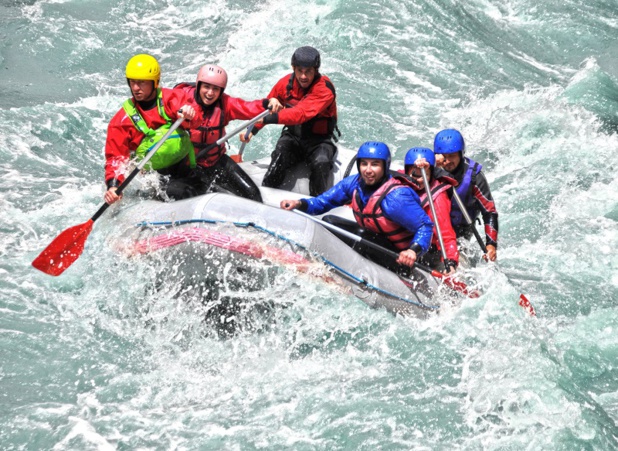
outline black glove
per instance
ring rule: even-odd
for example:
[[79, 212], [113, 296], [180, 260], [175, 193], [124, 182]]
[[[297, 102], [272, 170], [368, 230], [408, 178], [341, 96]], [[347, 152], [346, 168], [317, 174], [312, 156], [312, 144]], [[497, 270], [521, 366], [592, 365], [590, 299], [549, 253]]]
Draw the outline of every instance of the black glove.
[[454, 269], [458, 268], [457, 267], [457, 262], [456, 262], [453, 260], [449, 259], [445, 259], [444, 261], [444, 265], [446, 273], [450, 273], [451, 272], [451, 268]]

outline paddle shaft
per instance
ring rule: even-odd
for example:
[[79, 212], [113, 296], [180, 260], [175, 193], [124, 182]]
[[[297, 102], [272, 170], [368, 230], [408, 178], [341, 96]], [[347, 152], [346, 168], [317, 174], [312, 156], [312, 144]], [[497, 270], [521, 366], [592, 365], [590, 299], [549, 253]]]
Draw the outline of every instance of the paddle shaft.
[[[391, 257], [396, 260], [399, 258], [399, 253], [386, 248], [378, 244], [374, 243], [346, 230], [334, 225], [296, 209], [292, 210], [298, 214], [310, 219], [315, 222], [320, 224], [326, 228], [338, 233], [366, 246], [374, 249]], [[417, 262], [413, 265], [424, 271], [433, 274], [434, 270]]]
[[237, 134], [244, 129], [249, 127], [253, 125], [261, 119], [269, 114], [271, 110], [267, 109], [254, 118], [243, 123], [221, 138], [214, 143], [201, 150], [196, 156], [196, 161], [203, 157], [212, 149], [217, 146], [218, 146], [227, 141], [232, 137]]
[[471, 227], [474, 234], [478, 243], [482, 250], [486, 255], [488, 251], [485, 244], [483, 241], [481, 236], [469, 215], [468, 211], [463, 203], [456, 190], [453, 187], [453, 195], [462, 213], [467, 224]]
[[434, 220], [439, 242], [443, 259], [444, 260], [445, 268], [448, 260], [446, 253], [442, 234], [435, 208], [427, 176], [424, 168], [421, 168], [421, 172], [426, 193], [430, 207]]

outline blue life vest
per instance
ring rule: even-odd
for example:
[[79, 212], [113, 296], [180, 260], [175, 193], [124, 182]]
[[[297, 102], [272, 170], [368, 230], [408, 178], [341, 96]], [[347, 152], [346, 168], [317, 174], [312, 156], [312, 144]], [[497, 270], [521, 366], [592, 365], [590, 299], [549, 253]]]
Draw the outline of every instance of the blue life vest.
[[[480, 211], [475, 205], [475, 200], [473, 194], [473, 188], [475, 184], [476, 176], [482, 169], [482, 165], [467, 157], [464, 157], [464, 161], [467, 166], [462, 180], [456, 188], [457, 193], [462, 201], [467, 210], [470, 217], [473, 221], [478, 216]], [[453, 202], [451, 210], [451, 220], [453, 227], [462, 226], [468, 226], [457, 202]]]

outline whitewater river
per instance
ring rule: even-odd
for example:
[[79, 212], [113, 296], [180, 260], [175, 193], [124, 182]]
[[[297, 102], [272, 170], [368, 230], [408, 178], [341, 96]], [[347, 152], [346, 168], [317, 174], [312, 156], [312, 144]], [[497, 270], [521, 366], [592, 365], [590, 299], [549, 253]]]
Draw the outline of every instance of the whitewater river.
[[[618, 71], [618, 6], [614, 0], [405, 0], [265, 0], [5, 0], [0, 3], [0, 425], [1, 450], [262, 449], [327, 450], [421, 449], [560, 450], [618, 448]], [[228, 69], [228, 93], [248, 99], [263, 98], [278, 79], [287, 73], [292, 52], [304, 44], [322, 51], [323, 70], [336, 86], [343, 146], [354, 149], [367, 140], [387, 141], [400, 161], [411, 146], [431, 146], [434, 133], [445, 127], [460, 128], [467, 141], [467, 154], [483, 163], [500, 215], [499, 266], [483, 264], [472, 270], [486, 294], [424, 321], [396, 317], [282, 268], [269, 297], [287, 302], [259, 329], [223, 339], [207, 327], [190, 292], [183, 294], [166, 262], [127, 258], [114, 251], [115, 223], [106, 216], [97, 221], [82, 257], [60, 277], [53, 278], [31, 268], [32, 259], [65, 228], [86, 221], [102, 203], [105, 126], [129, 93], [123, 72], [127, 60], [136, 53], [152, 53], [161, 61], [163, 86], [193, 80], [199, 66], [212, 61]], [[269, 125], [246, 149], [247, 159], [269, 156], [281, 128]], [[527, 293], [539, 315], [531, 319], [516, 303], [520, 293]], [[164, 289], [152, 288], [160, 277], [165, 277]]]

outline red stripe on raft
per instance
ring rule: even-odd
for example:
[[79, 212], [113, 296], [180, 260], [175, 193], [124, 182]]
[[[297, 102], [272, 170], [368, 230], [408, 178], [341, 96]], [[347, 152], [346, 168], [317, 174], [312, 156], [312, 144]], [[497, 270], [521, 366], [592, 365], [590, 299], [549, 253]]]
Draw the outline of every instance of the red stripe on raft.
[[199, 242], [211, 245], [256, 258], [256, 259], [269, 258], [283, 263], [294, 264], [306, 264], [310, 262], [307, 259], [291, 251], [260, 245], [256, 243], [211, 230], [199, 227], [191, 228], [178, 228], [157, 236], [149, 238], [145, 240], [139, 241], [133, 246], [133, 252], [140, 254], [144, 254], [171, 247], [180, 244], [190, 242]]

